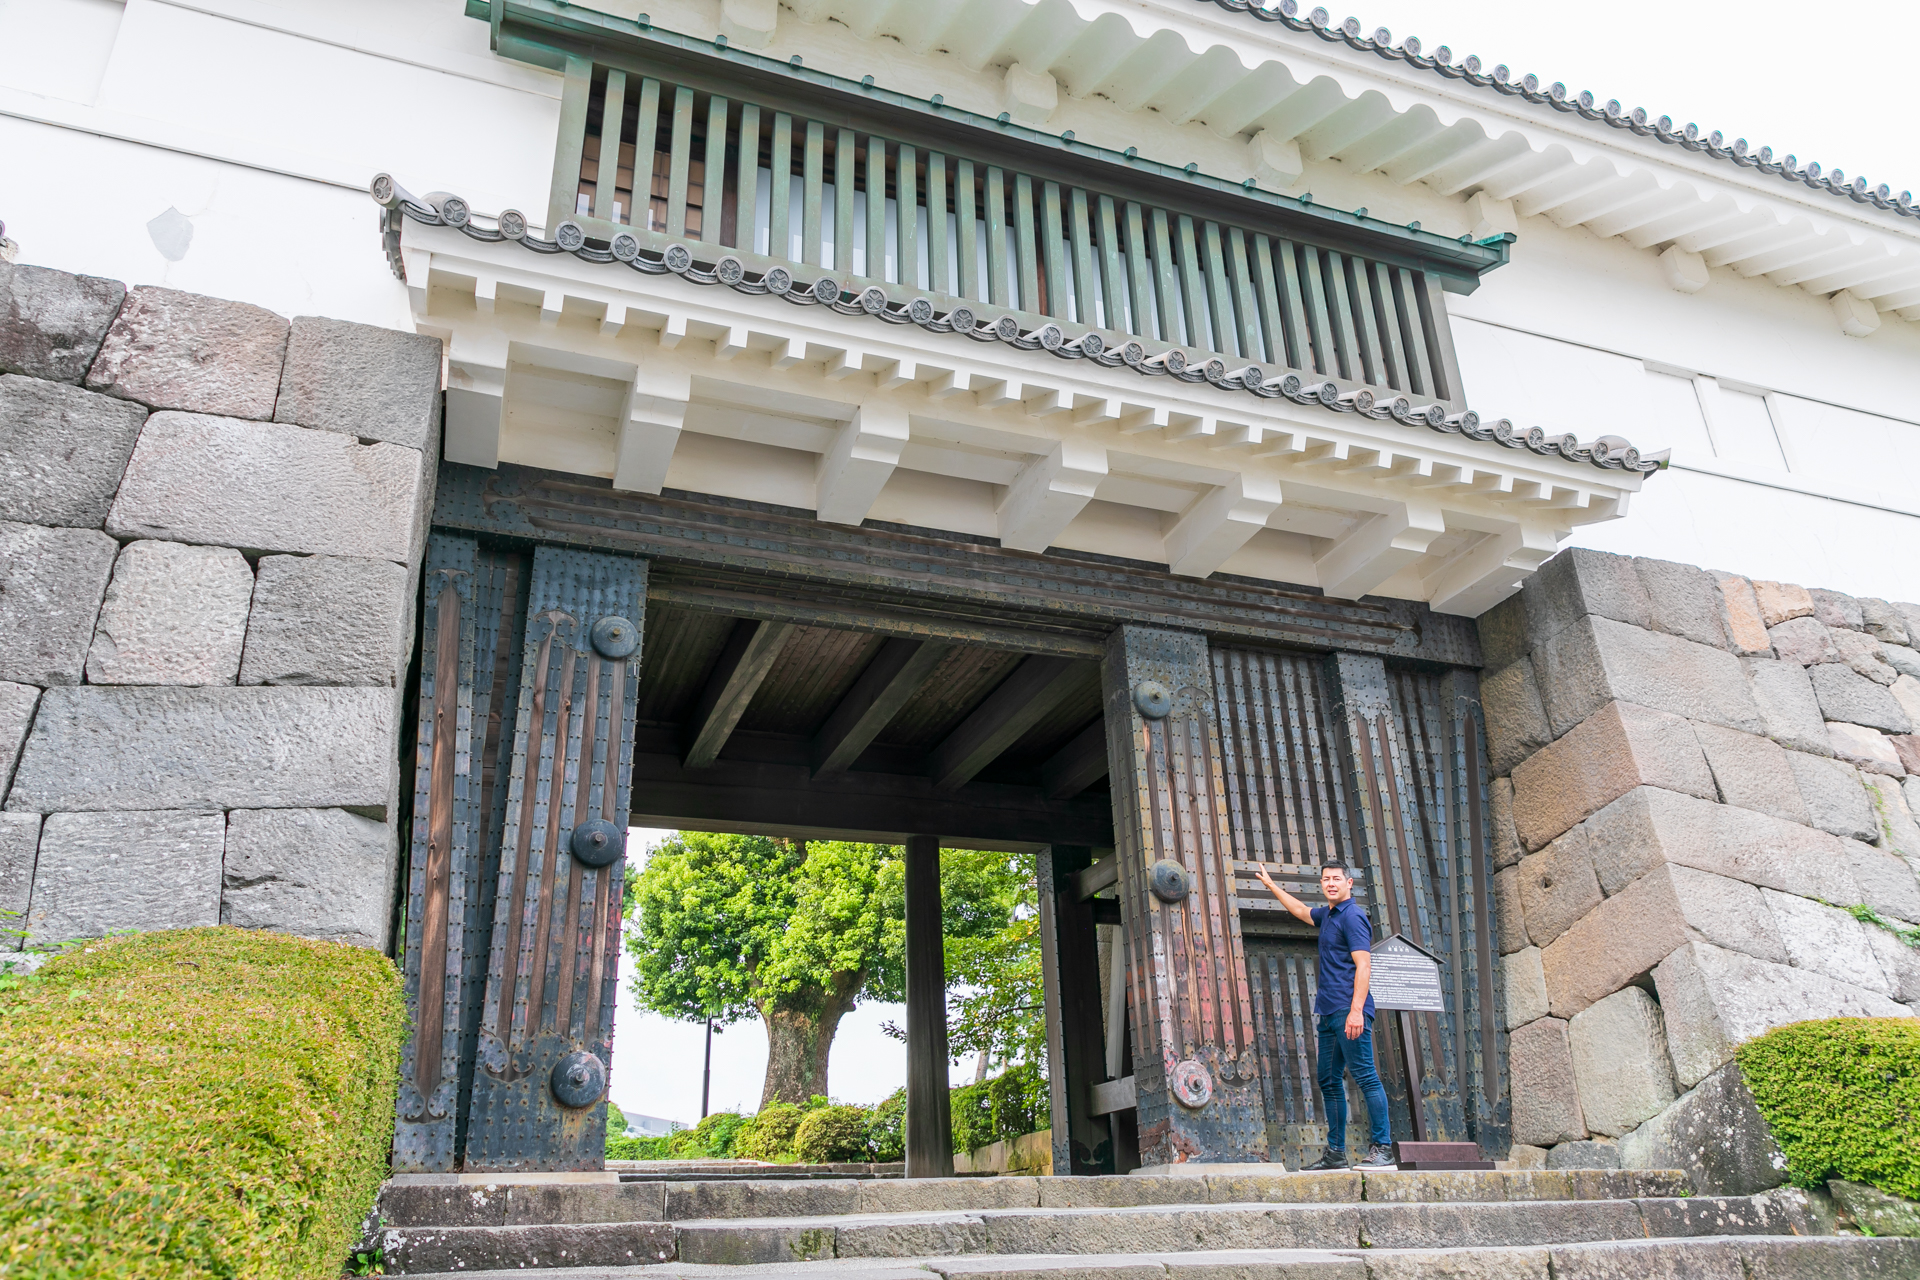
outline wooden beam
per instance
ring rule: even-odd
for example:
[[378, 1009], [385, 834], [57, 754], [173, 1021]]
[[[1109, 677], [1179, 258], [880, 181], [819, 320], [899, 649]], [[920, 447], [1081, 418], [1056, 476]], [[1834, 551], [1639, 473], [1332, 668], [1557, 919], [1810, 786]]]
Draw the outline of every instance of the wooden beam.
[[1043, 793], [1050, 799], [1066, 799], [1081, 792], [1108, 772], [1107, 746], [1104, 719], [1097, 719], [1045, 763], [1041, 771]]
[[1082, 670], [1069, 658], [1035, 656], [1025, 659], [929, 756], [929, 773], [938, 789], [951, 790], [967, 783], [1049, 713], [1083, 680]]
[[1092, 898], [1103, 890], [1113, 887], [1119, 880], [1118, 858], [1111, 852], [1108, 856], [1073, 874], [1072, 887], [1079, 901], [1085, 901]]
[[905, 843], [905, 912], [906, 1022], [908, 1060], [905, 1129], [906, 1177], [953, 1177], [948, 1070], [946, 983], [938, 837], [913, 835]]
[[821, 727], [812, 742], [814, 776], [845, 772], [923, 684], [952, 646], [943, 643], [895, 637], [886, 641]]
[[689, 723], [691, 731], [684, 761], [688, 768], [701, 768], [712, 764], [778, 657], [781, 648], [795, 627], [791, 623], [738, 621], [710, 675]]
[[1105, 1076], [1097, 932], [1093, 909], [1072, 890], [1074, 877], [1092, 861], [1091, 848], [1057, 845], [1036, 858], [1037, 885], [1051, 1098], [1054, 1117], [1053, 1141], [1056, 1175], [1113, 1173], [1110, 1125], [1095, 1125], [1090, 1106], [1094, 1086]]

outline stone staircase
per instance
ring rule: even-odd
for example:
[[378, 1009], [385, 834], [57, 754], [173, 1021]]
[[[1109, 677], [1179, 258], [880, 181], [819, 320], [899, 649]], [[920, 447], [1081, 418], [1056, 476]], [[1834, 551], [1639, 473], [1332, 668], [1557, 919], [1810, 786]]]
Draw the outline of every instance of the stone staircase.
[[1920, 1276], [1920, 1240], [1837, 1235], [1817, 1205], [1796, 1189], [1725, 1198], [1693, 1196], [1679, 1171], [1222, 1173], [1159, 1177], [656, 1181], [611, 1180], [603, 1175], [534, 1175], [488, 1182], [471, 1175], [398, 1177], [384, 1188], [378, 1205], [389, 1274], [481, 1277], [542, 1269], [557, 1277], [856, 1277], [860, 1280], [1374, 1280], [1899, 1280]]

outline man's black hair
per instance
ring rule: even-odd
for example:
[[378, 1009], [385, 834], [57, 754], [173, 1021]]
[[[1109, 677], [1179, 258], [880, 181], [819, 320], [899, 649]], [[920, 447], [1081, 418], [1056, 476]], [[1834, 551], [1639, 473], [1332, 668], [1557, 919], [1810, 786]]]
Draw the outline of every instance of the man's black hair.
[[1340, 871], [1349, 881], [1354, 878], [1351, 868], [1343, 862], [1330, 862], [1322, 865], [1321, 871], [1334, 870]]

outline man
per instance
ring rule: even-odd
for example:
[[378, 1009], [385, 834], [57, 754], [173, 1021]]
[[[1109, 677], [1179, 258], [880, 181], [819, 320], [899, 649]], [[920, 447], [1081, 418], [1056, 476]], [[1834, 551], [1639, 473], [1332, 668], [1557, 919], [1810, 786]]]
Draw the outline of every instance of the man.
[[1350, 1071], [1365, 1100], [1370, 1130], [1370, 1148], [1359, 1168], [1393, 1168], [1386, 1096], [1374, 1063], [1370, 1026], [1376, 1010], [1370, 993], [1371, 929], [1366, 915], [1352, 900], [1353, 881], [1349, 868], [1334, 862], [1321, 868], [1320, 885], [1329, 905], [1310, 907], [1281, 888], [1260, 866], [1256, 874], [1291, 915], [1319, 930], [1318, 984], [1313, 1010], [1318, 1034], [1318, 1078], [1328, 1125], [1328, 1140], [1324, 1155], [1309, 1170], [1347, 1169], [1345, 1145], [1348, 1108], [1342, 1075]]

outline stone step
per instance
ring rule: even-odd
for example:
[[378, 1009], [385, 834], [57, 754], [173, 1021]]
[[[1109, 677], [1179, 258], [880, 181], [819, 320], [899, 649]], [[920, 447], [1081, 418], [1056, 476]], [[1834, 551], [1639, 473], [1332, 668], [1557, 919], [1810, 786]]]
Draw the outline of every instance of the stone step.
[[1115, 1208], [1025, 1208], [786, 1217], [408, 1227], [388, 1226], [381, 1235], [389, 1269], [400, 1274], [454, 1270], [674, 1263], [730, 1267], [781, 1265], [822, 1260], [952, 1258], [973, 1255], [1102, 1255], [1117, 1252], [1162, 1254], [1225, 1250], [1443, 1249], [1731, 1235], [1808, 1235], [1819, 1229], [1803, 1192], [1783, 1190], [1752, 1197], [1669, 1197], [1624, 1199], [1507, 1201], [1173, 1204]]
[[[1782, 1235], [1706, 1236], [1673, 1239], [1593, 1241], [1442, 1249], [1366, 1247], [1319, 1250], [1196, 1250], [1156, 1253], [1053, 1255], [977, 1255], [900, 1260], [831, 1260], [752, 1269], [754, 1280], [1063, 1280], [1847, 1280], [1909, 1280], [1920, 1273], [1920, 1239]], [[558, 1280], [720, 1280], [743, 1275], [733, 1267], [667, 1262], [648, 1265], [566, 1265], [542, 1273]], [[527, 1273], [511, 1263], [506, 1269], [412, 1273], [426, 1280], [502, 1280]]]
[[1425, 1202], [1514, 1202], [1661, 1198], [1687, 1194], [1690, 1184], [1681, 1170], [1571, 1170], [1551, 1171], [1415, 1173], [1398, 1171], [1051, 1178], [1022, 1177], [808, 1181], [736, 1180], [681, 1182], [478, 1180], [472, 1175], [413, 1175], [393, 1178], [381, 1191], [378, 1214], [395, 1227], [514, 1226], [575, 1223], [666, 1222], [723, 1218], [821, 1217], [830, 1215], [1041, 1208], [1134, 1207], [1161, 1204]]

